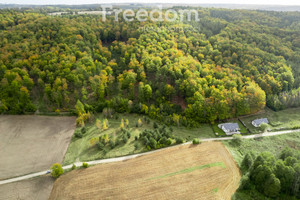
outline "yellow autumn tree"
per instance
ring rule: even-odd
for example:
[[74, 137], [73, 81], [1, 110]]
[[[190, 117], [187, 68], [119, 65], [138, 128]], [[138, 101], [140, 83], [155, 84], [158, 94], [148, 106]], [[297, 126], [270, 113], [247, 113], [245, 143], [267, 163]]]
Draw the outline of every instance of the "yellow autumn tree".
[[107, 143], [109, 142], [109, 138], [108, 134], [105, 134], [104, 137], [104, 142]]
[[122, 118], [121, 121], [120, 127], [121, 129], [124, 128], [124, 120]]
[[99, 137], [93, 137], [95, 138], [91, 138], [90, 141], [91, 146], [93, 146], [97, 143], [99, 142]]
[[172, 119], [174, 123], [176, 123], [179, 128], [180, 117], [181, 116], [174, 113], [173, 114]]
[[108, 129], [107, 125], [105, 121], [103, 121], [103, 127], [102, 125], [103, 130], [107, 130]]
[[101, 129], [101, 122], [98, 118], [96, 121], [96, 127], [99, 129]]
[[109, 127], [109, 123], [107, 119], [104, 119], [105, 124], [106, 122], [107, 127]]
[[143, 124], [141, 119], [138, 119], [138, 126], [141, 127], [142, 125]]

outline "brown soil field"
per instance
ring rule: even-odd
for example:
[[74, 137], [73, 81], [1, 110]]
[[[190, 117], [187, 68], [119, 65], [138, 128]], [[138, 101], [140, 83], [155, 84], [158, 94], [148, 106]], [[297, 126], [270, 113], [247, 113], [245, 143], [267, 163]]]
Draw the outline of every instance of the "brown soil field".
[[[79, 169], [68, 173], [62, 176], [55, 182], [50, 196], [50, 200], [71, 199], [169, 199], [180, 199], [229, 200], [239, 185], [240, 175], [239, 169], [230, 154], [222, 143], [214, 142], [208, 142], [198, 145], [182, 145], [126, 161], [106, 164], [97, 165], [86, 169]], [[218, 165], [209, 167], [202, 167], [214, 163], [222, 163], [223, 167]]]
[[62, 162], [67, 149], [76, 126], [75, 117], [64, 117], [42, 116], [35, 116], [1, 115], [0, 118], [0, 179], [5, 179], [45, 170], [49, 169], [52, 164], [58, 162]]
[[27, 180], [12, 183], [1, 185], [0, 186], [0, 200], [47, 200], [49, 197], [51, 190], [53, 186], [54, 180], [52, 177], [48, 176], [41, 176], [43, 177], [39, 177]]

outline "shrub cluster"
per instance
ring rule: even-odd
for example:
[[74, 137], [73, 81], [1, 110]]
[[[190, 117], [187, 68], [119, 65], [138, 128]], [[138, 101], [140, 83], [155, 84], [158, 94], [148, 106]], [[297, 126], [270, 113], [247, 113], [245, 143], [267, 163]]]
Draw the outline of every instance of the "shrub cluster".
[[89, 167], [88, 163], [83, 162], [82, 165], [82, 167], [87, 168]]
[[84, 126], [85, 127], [80, 128], [82, 129], [76, 130], [74, 134], [76, 138], [82, 138], [83, 136], [86, 132], [86, 127]]
[[196, 138], [193, 139], [193, 144], [200, 144], [200, 140]]
[[[300, 197], [300, 155], [300, 151], [296, 152], [287, 147], [280, 153], [279, 157], [274, 157], [270, 152], [264, 152], [257, 156], [251, 152], [246, 154], [242, 162], [241, 167], [244, 175], [242, 179], [240, 185], [239, 190], [246, 190], [255, 189], [261, 193], [268, 197], [280, 199], [299, 199]], [[280, 198], [286, 196], [289, 198]]]
[[169, 146], [173, 143], [172, 140], [172, 139], [179, 140], [179, 138], [175, 138], [171, 131], [170, 132], [170, 128], [168, 131], [166, 126], [159, 127], [156, 122], [154, 125], [155, 129], [154, 130], [146, 129], [142, 132], [140, 134], [138, 139], [146, 146], [148, 150], [155, 149], [163, 148], [164, 147]]
[[98, 148], [104, 152], [105, 153], [107, 152], [107, 148], [113, 149], [117, 146], [121, 144], [126, 144], [131, 137], [131, 132], [128, 130], [124, 128], [121, 128], [120, 131], [117, 132], [117, 137], [110, 136], [110, 137], [106, 134], [103, 135], [99, 137]]
[[64, 171], [62, 167], [59, 163], [56, 163], [52, 165], [51, 170], [51, 176], [55, 178], [57, 178], [64, 173]]

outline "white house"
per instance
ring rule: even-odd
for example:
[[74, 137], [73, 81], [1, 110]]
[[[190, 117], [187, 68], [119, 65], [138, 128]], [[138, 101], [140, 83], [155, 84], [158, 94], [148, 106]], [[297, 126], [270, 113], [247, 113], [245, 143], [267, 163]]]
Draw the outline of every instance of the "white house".
[[257, 119], [252, 121], [252, 125], [256, 127], [261, 127], [259, 126], [263, 123], [269, 124], [269, 122], [267, 118], [260, 118], [262, 119]]
[[240, 134], [239, 130], [240, 130], [238, 123], [222, 123], [224, 124], [219, 124], [218, 127], [223, 130], [226, 134], [227, 135]]

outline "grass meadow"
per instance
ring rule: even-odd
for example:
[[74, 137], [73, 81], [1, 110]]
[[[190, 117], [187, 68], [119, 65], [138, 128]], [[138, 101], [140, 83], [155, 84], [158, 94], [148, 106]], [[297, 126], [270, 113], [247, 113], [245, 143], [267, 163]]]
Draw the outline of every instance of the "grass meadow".
[[[64, 165], [70, 164], [79, 161], [87, 161], [106, 158], [117, 157], [133, 154], [139, 153], [147, 151], [144, 145], [139, 141], [135, 141], [135, 136], [139, 136], [140, 133], [145, 129], [153, 129], [153, 125], [154, 121], [150, 119], [150, 123], [146, 123], [146, 122], [141, 115], [133, 114], [119, 114], [117, 118], [108, 119], [108, 129], [104, 130], [97, 128], [95, 121], [98, 119], [101, 121], [101, 125], [105, 118], [102, 114], [100, 114], [95, 116], [96, 119], [92, 123], [86, 124], [86, 133], [84, 133], [82, 138], [75, 137], [74, 135], [65, 156]], [[91, 139], [107, 134], [110, 137], [118, 137], [120, 130], [121, 119], [125, 120], [128, 119], [129, 125], [127, 129], [131, 133], [131, 137], [128, 140], [126, 144], [121, 144], [112, 149], [108, 148], [106, 152], [98, 149], [97, 144], [91, 144]], [[173, 130], [172, 134], [177, 137], [184, 139], [186, 141], [190, 141], [194, 138], [208, 138], [215, 137], [214, 133], [209, 124], [203, 124], [198, 128], [189, 128], [183, 127], [171, 126]], [[141, 127], [136, 127], [136, 123], [140, 118], [143, 124]], [[76, 131], [81, 130], [78, 127]], [[138, 144], [138, 148], [136, 148], [136, 144]], [[157, 122], [159, 126], [161, 125]]]

